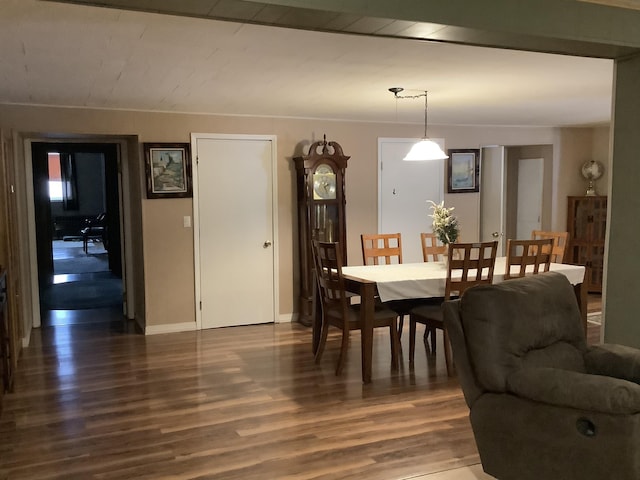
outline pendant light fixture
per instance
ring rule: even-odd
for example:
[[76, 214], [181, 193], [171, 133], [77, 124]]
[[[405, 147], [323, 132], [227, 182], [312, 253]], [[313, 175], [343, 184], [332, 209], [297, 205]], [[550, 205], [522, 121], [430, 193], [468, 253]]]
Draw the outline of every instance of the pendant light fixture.
[[409, 153], [405, 156], [403, 160], [408, 161], [418, 161], [441, 160], [449, 158], [436, 142], [427, 138], [427, 91], [421, 94], [410, 96], [403, 96], [399, 95], [404, 89], [400, 87], [393, 87], [388, 90], [393, 93], [396, 99], [412, 99], [424, 97], [425, 99], [425, 119], [424, 136], [422, 140], [413, 145]]

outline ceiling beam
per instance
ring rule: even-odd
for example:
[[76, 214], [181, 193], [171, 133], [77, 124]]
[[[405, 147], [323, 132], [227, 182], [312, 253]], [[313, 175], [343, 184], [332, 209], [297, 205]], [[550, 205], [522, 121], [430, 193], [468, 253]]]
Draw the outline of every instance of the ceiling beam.
[[50, 1], [211, 19], [331, 32], [439, 41], [472, 45], [612, 59], [625, 57], [640, 52], [640, 11], [631, 10], [572, 0], [485, 0], [481, 2], [465, 0], [395, 0], [391, 3], [387, 0], [192, 0], [188, 2], [172, 0], [42, 0]]

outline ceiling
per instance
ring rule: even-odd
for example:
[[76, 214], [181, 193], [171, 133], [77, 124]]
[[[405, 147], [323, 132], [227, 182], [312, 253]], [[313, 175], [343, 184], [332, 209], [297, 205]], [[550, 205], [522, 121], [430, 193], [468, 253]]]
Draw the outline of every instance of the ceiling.
[[424, 122], [423, 99], [396, 100], [387, 88], [401, 86], [409, 96], [429, 90], [429, 124], [545, 126], [591, 125], [610, 121], [613, 67], [612, 60], [466, 46], [452, 43], [304, 30], [32, 0], [0, 0], [0, 103], [211, 114], [312, 118], [378, 122]]

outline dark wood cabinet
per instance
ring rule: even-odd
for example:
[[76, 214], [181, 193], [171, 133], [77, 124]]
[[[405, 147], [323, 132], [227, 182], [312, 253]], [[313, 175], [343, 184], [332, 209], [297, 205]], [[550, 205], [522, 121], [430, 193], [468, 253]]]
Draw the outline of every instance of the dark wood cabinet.
[[567, 229], [569, 233], [568, 256], [566, 262], [586, 266], [585, 280], [589, 292], [601, 292], [604, 269], [604, 257], [607, 210], [607, 196], [569, 196], [568, 203]]
[[297, 178], [298, 229], [300, 268], [299, 322], [311, 327], [315, 315], [313, 298], [316, 286], [313, 270], [313, 261], [311, 247], [311, 240], [316, 239], [323, 241], [340, 242], [346, 255], [346, 235], [345, 212], [344, 176], [349, 156], [345, 156], [340, 145], [335, 142], [329, 142], [325, 139], [312, 144], [307, 155], [294, 158]]

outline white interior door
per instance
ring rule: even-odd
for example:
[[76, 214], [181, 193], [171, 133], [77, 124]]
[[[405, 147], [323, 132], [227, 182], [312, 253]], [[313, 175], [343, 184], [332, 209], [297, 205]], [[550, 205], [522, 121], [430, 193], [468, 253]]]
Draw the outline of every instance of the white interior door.
[[504, 235], [506, 228], [506, 171], [505, 150], [504, 146], [491, 146], [481, 148], [480, 199], [480, 240], [484, 242], [498, 240], [498, 256], [504, 255]]
[[212, 135], [194, 134], [191, 141], [198, 165], [194, 165], [194, 209], [196, 261], [196, 306], [198, 326], [203, 329], [217, 327], [274, 322], [276, 318], [276, 266], [274, 196], [275, 137], [236, 135]]
[[540, 230], [541, 226], [543, 181], [544, 158], [535, 158], [533, 159], [519, 159], [518, 164], [517, 216], [516, 234], [518, 239], [527, 239], [531, 237], [532, 230]]
[[[436, 161], [402, 161], [403, 157], [408, 153], [411, 147], [417, 140], [413, 139], [380, 138], [378, 143], [379, 161], [379, 222], [379, 233], [402, 233], [403, 263], [423, 262], [420, 240], [420, 232], [430, 232], [432, 222], [429, 199], [437, 203], [443, 200], [444, 174], [444, 160]], [[444, 139], [431, 139], [438, 143], [444, 149]]]

